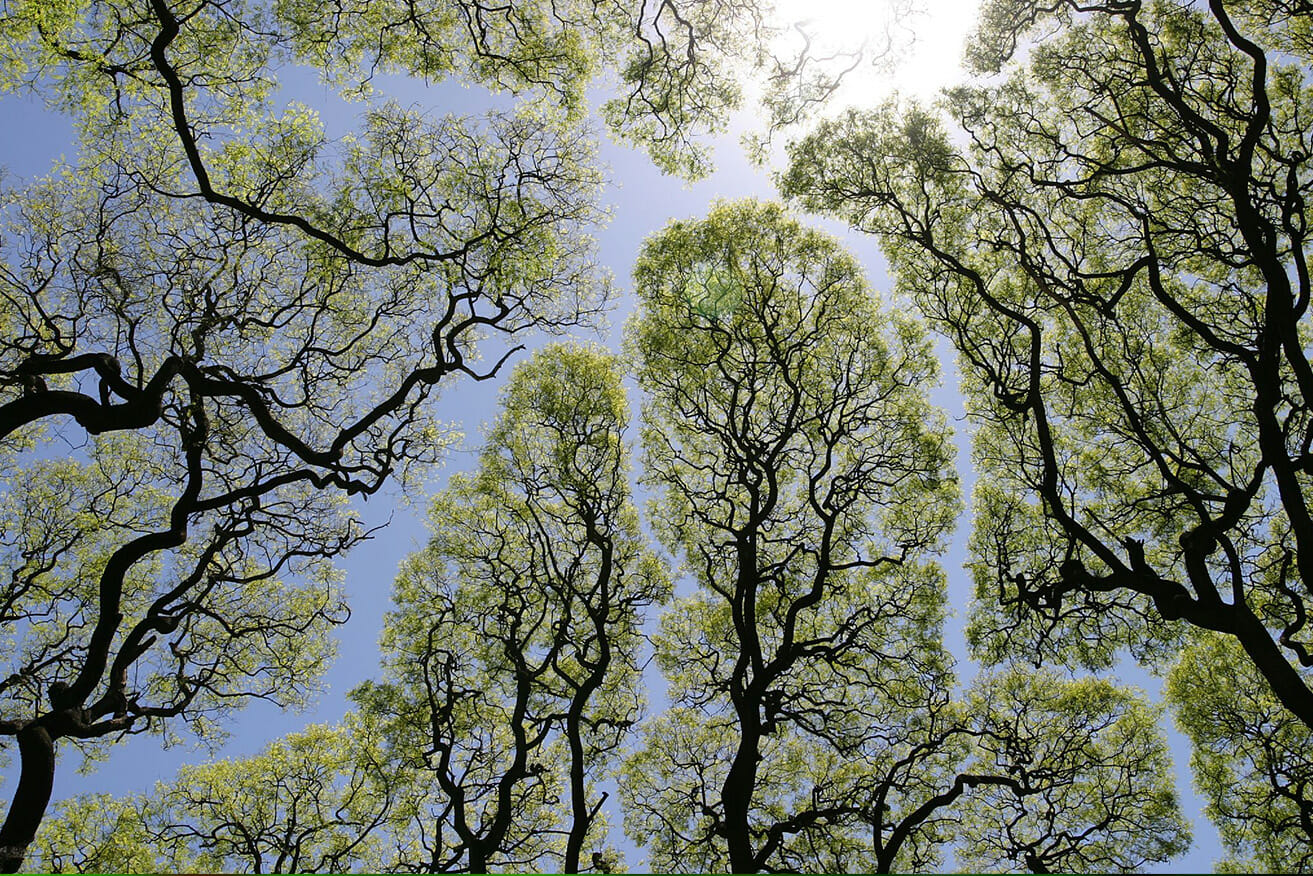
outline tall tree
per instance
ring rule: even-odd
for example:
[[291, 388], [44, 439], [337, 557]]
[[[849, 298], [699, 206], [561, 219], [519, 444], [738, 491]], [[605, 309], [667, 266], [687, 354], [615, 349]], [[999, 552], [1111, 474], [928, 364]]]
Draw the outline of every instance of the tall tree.
[[[951, 825], [974, 823], [979, 831], [978, 859], [1040, 867], [1091, 864], [1129, 869], [1176, 854], [1184, 842], [1161, 739], [1142, 705], [1108, 687], [1079, 694], [1049, 675], [1029, 689], [1022, 679], [985, 682], [973, 706], [953, 701], [952, 660], [941, 642], [946, 582], [934, 558], [960, 509], [949, 430], [925, 396], [938, 371], [927, 340], [917, 322], [878, 310], [856, 262], [832, 240], [799, 225], [774, 204], [722, 203], [703, 221], [673, 223], [646, 244], [634, 274], [641, 305], [627, 338], [643, 390], [645, 477], [658, 491], [656, 530], [669, 549], [682, 555], [698, 589], [675, 603], [664, 618], [656, 649], [673, 706], [646, 729], [643, 748], [628, 760], [623, 783], [631, 837], [647, 845], [657, 868], [697, 871], [888, 871], [936, 867]], [[979, 825], [1010, 806], [1047, 812], [1048, 831], [1013, 820], [993, 834]], [[968, 808], [976, 788], [998, 789], [984, 810]], [[1105, 851], [1081, 858], [1081, 846]]]
[[433, 541], [403, 567], [383, 638], [386, 682], [364, 686], [354, 695], [378, 725], [391, 757], [411, 771], [429, 799], [414, 814], [425, 857], [414, 863], [427, 870], [485, 872], [489, 866], [558, 867], [569, 873], [612, 866], [602, 809], [606, 796], [595, 789], [643, 705], [639, 658], [641, 611], [668, 589], [663, 568], [644, 546], [628, 487], [629, 470], [623, 436], [628, 414], [614, 358], [589, 348], [559, 345], [546, 348], [513, 372], [503, 408], [473, 475], [457, 475], [432, 505]]
[[[1307, 623], [1313, 567], [1313, 516], [1308, 503], [1313, 385], [1307, 346], [1310, 287], [1306, 248], [1309, 16], [1302, 3], [1036, 2], [989, 3], [971, 56], [980, 67], [994, 70], [1032, 37], [1027, 59], [998, 84], [953, 90], [942, 99], [942, 116], [920, 108], [849, 113], [795, 146], [784, 186], [810, 207], [832, 211], [881, 236], [902, 285], [952, 338], [961, 356], [981, 478], [972, 548], [978, 598], [971, 634], [980, 655], [1109, 665], [1124, 647], [1158, 667], [1176, 661], [1170, 691], [1210, 778], [1203, 783], [1226, 838], [1266, 836], [1265, 861], [1281, 860], [1289, 843], [1309, 844], [1309, 821], [1277, 811], [1309, 812], [1303, 778], [1313, 765], [1301, 740], [1313, 725], [1313, 633]], [[1270, 733], [1263, 706], [1209, 719], [1207, 703], [1242, 677], [1260, 680], [1303, 731]], [[1218, 770], [1222, 759], [1240, 773], [1271, 779], [1245, 783], [1243, 807]], [[1219, 677], [1216, 633], [1249, 665]]]

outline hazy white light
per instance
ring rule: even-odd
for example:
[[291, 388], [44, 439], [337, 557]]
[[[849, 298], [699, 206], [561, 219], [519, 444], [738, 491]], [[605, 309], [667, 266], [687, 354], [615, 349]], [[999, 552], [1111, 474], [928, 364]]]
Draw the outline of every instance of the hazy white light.
[[874, 31], [881, 27], [889, 20], [892, 5], [884, 0], [776, 0], [775, 9], [782, 23], [789, 24], [799, 22], [813, 25], [822, 36], [846, 41], [857, 35]]
[[[868, 102], [896, 91], [907, 96], [932, 97], [939, 89], [963, 78], [961, 59], [966, 38], [974, 27], [981, 0], [893, 0], [776, 0], [777, 21], [786, 27], [801, 23], [814, 37], [813, 49], [819, 53], [852, 51], [866, 44], [867, 58], [860, 69], [850, 76], [841, 96]], [[882, 65], [869, 63], [891, 42], [893, 53]], [[911, 5], [911, 12], [899, 8]]]

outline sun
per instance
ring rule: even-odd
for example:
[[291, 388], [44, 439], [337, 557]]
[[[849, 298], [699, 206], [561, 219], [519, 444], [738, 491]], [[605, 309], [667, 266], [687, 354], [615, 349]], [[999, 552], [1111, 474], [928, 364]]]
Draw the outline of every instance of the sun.
[[863, 58], [846, 82], [844, 92], [860, 91], [865, 101], [897, 91], [903, 95], [930, 98], [941, 88], [963, 78], [961, 60], [966, 38], [974, 27], [982, 0], [775, 0], [775, 21], [782, 31], [781, 36], [796, 52], [806, 39], [813, 58], [834, 57], [832, 63], [849, 65], [859, 51]]

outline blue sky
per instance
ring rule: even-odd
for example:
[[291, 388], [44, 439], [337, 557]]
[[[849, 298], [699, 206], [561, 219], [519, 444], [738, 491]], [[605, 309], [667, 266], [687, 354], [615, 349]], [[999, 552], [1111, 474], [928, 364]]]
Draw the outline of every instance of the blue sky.
[[[302, 714], [284, 713], [264, 703], [254, 703], [230, 725], [231, 741], [219, 756], [239, 756], [256, 752], [273, 739], [310, 723], [335, 721], [346, 711], [346, 691], [376, 673], [376, 642], [398, 562], [426, 539], [423, 496], [408, 502], [391, 493], [357, 505], [367, 524], [392, 523], [344, 561], [353, 616], [339, 631], [340, 657], [327, 677], [327, 690], [314, 707]], [[641, 153], [605, 141], [601, 151], [611, 179], [605, 199], [614, 210], [611, 224], [597, 233], [601, 261], [616, 275], [618, 298], [606, 335], [595, 340], [614, 348], [633, 301], [628, 274], [644, 238], [674, 218], [700, 217], [717, 198], [774, 197], [776, 193], [768, 172], [750, 165], [737, 146], [737, 132], [752, 121], [745, 116], [716, 144], [717, 172], [693, 186], [661, 175]], [[155, 780], [170, 778], [178, 765], [207, 758], [206, 751], [183, 745], [164, 751], [155, 737], [139, 737], [128, 740], [92, 775], [77, 775], [75, 758], [66, 756], [57, 774], [55, 800], [89, 791], [124, 793], [147, 790]], [[71, 125], [33, 101], [10, 96], [0, 99], [0, 163], [17, 177], [30, 178], [48, 170], [52, 162], [73, 152]], [[441, 418], [459, 423], [466, 435], [432, 486], [439, 487], [446, 474], [472, 465], [484, 427], [496, 414], [497, 387], [486, 383], [449, 388], [437, 402]], [[1195, 848], [1164, 871], [1207, 871], [1221, 854], [1218, 840], [1188, 782], [1188, 752], [1183, 739], [1172, 731], [1173, 749], [1186, 813], [1194, 823]], [[396, 78], [385, 80], [384, 89], [397, 100], [438, 114], [483, 112], [494, 99], [484, 91], [451, 86], [435, 87]], [[970, 587], [962, 566], [969, 527], [969, 508], [944, 561], [950, 578], [950, 598], [956, 610], [947, 630], [948, 647], [963, 662], [960, 671], [965, 681], [974, 671], [966, 660], [962, 628]], [[973, 479], [960, 399], [947, 343], [937, 344], [945, 367], [945, 383], [935, 400], [948, 411], [958, 429], [959, 467], [968, 496]], [[863, 262], [873, 288], [887, 291], [889, 282], [873, 240], [847, 233], [838, 225], [813, 218], [808, 220], [839, 235]], [[349, 129], [351, 109], [320, 89], [308, 87], [296, 96], [319, 107], [330, 128]], [[922, 51], [912, 59], [921, 67], [949, 64], [946, 56]], [[1158, 683], [1142, 673], [1128, 672], [1129, 679], [1154, 693]], [[5, 792], [11, 791], [15, 775], [5, 775]], [[611, 823], [621, 823], [616, 810]]]

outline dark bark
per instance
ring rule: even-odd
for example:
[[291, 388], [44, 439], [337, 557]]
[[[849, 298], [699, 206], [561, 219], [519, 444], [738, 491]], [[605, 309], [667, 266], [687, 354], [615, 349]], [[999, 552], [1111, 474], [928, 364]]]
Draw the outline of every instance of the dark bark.
[[760, 869], [761, 863], [753, 842], [749, 818], [752, 808], [760, 750], [761, 735], [759, 726], [750, 718], [741, 722], [739, 744], [721, 793], [724, 815], [724, 833], [730, 860], [731, 871], [735, 873], [754, 873]]
[[583, 739], [583, 714], [591, 697], [604, 681], [612, 659], [608, 616], [612, 610], [611, 599], [611, 581], [614, 549], [611, 540], [598, 531], [593, 519], [586, 519], [588, 541], [600, 551], [600, 562], [595, 589], [601, 604], [587, 604], [586, 608], [593, 625], [593, 639], [599, 647], [598, 659], [589, 666], [588, 675], [574, 693], [567, 712], [565, 730], [570, 755], [569, 778], [572, 817], [563, 864], [563, 872], [577, 874], [584, 841], [606, 795], [590, 806], [586, 793], [586, 761]]
[[16, 733], [20, 758], [20, 777], [5, 820], [0, 829], [0, 872], [13, 873], [20, 871], [29, 845], [34, 839], [44, 816], [53, 789], [55, 766], [55, 745], [48, 730], [41, 723], [33, 722]]

